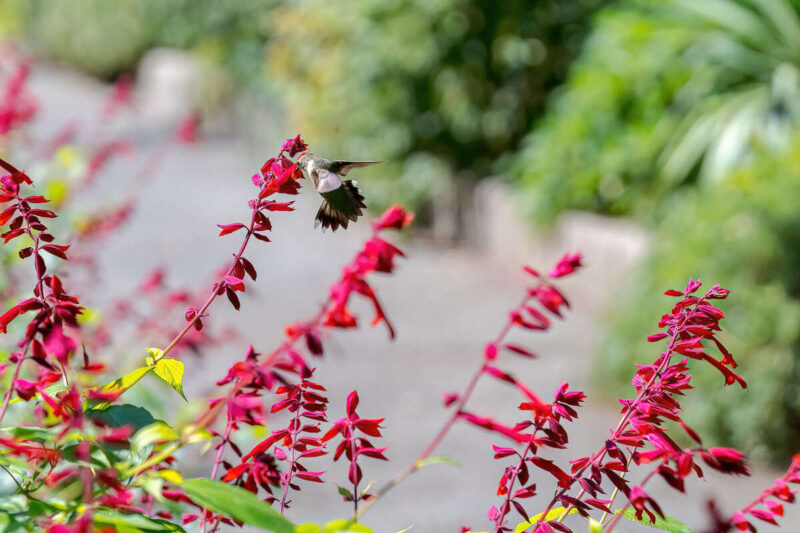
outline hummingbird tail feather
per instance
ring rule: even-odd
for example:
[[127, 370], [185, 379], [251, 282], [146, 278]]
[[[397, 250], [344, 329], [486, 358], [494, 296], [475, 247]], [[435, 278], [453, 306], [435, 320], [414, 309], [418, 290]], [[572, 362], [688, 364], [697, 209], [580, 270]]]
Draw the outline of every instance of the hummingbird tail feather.
[[362, 209], [366, 208], [363, 197], [358, 189], [351, 180], [344, 180], [341, 187], [323, 195], [324, 199], [317, 213], [315, 220], [315, 228], [321, 224], [324, 231], [327, 227], [334, 231], [341, 226], [346, 230], [350, 221], [355, 222], [363, 213]]

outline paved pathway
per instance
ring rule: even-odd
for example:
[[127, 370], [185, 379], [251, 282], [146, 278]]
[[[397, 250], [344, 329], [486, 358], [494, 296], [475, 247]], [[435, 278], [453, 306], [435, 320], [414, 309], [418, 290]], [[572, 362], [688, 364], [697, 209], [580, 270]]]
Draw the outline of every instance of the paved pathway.
[[[328, 387], [332, 401], [331, 418], [342, 412], [345, 395], [358, 386], [362, 402], [359, 411], [363, 416], [386, 417], [385, 440], [391, 462], [365, 461], [365, 478], [382, 481], [412, 460], [448, 415], [441, 406], [441, 392], [462, 389], [481, 359], [482, 346], [501, 328], [508, 309], [518, 301], [526, 280], [517, 267], [468, 250], [444, 249], [418, 239], [400, 243], [408, 254], [396, 275], [375, 281], [379, 294], [398, 331], [397, 341], [389, 342], [383, 327], [336, 334], [326, 343], [330, 351], [319, 363], [318, 379]], [[215, 224], [241, 220], [253, 189], [248, 177], [291, 131], [276, 129], [260, 150], [234, 136], [209, 139], [196, 147], [174, 149], [144, 192], [134, 221], [110, 241], [103, 256], [103, 279], [115, 282], [101, 287], [101, 294], [129, 292], [154, 265], [165, 265], [186, 284], [200, 287], [212, 269], [226, 259], [237, 238], [219, 239]], [[239, 314], [219, 306], [213, 309], [214, 323], [232, 322], [257, 346], [266, 349], [279, 343], [283, 325], [312, 314], [326, 294], [326, 288], [361, 244], [369, 226], [364, 221], [349, 231], [323, 235], [313, 229], [312, 219], [319, 200], [315, 195], [302, 194], [296, 212], [274, 216], [273, 244], [255, 247], [248, 255], [260, 272], [256, 290], [249, 290]], [[390, 533], [409, 526], [420, 532], [457, 532], [460, 525], [487, 528], [486, 509], [497, 501], [494, 492], [503, 464], [492, 460], [491, 436], [458, 424], [436, 453], [457, 458], [464, 466], [434, 465], [420, 471], [373, 509], [365, 519], [380, 533]], [[600, 340], [599, 324], [620, 268], [605, 254], [585, 257], [591, 267], [575, 280], [563, 284], [574, 303], [574, 312], [551, 332], [524, 338], [542, 356], [536, 361], [509, 360], [501, 363], [547, 398], [564, 379], [577, 388], [589, 388], [592, 349]], [[36, 74], [35, 86], [45, 104], [38, 132], [52, 131], [70, 118], [91, 116], [98, 108], [107, 88], [71, 73], [43, 66]], [[706, 523], [702, 511], [705, 496], [716, 486], [727, 510], [745, 503], [775, 474], [759, 469], [755, 478], [713, 484], [699, 483], [690, 498], [659, 488], [665, 510], [685, 516], [687, 523], [697, 528]], [[589, 453], [598, 447], [617, 418], [615, 406], [591, 404], [570, 428], [574, 456]], [[336, 495], [332, 484], [303, 490], [289, 514], [292, 519], [320, 521], [345, 516], [349, 509]], [[190, 364], [185, 381], [189, 397], [199, 398], [245, 349], [244, 341]], [[511, 421], [520, 398], [508, 387], [487, 381], [479, 386], [469, 408]], [[146, 121], [130, 119], [119, 127], [145, 151], [154, 147], [167, 133]], [[116, 162], [89, 203], [115, 195], [137, 158]], [[522, 251], [532, 264], [550, 266], [560, 245]], [[328, 480], [345, 480], [344, 470], [338, 465], [325, 475]], [[356, 306], [366, 324], [370, 316], [367, 306]], [[165, 404], [171, 404], [173, 395], [165, 390]], [[618, 531], [639, 531], [627, 524]], [[181, 316], [163, 318], [180, 322]]]

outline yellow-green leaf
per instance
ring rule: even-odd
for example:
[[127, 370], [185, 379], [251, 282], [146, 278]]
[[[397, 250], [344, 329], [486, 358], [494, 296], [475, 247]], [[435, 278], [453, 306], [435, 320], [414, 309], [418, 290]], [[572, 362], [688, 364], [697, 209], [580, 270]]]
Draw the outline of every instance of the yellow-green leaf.
[[[152, 367], [141, 367], [103, 386], [99, 390], [99, 392], [104, 393], [120, 395], [137, 383], [143, 377], [152, 370]], [[95, 406], [97, 408], [102, 408], [108, 406], [110, 402], [103, 402]]]
[[166, 357], [157, 360], [152, 368], [155, 375], [171, 386], [174, 389], [186, 400], [182, 386], [182, 381], [184, 370], [184, 365], [181, 361]]
[[156, 348], [147, 348], [146, 351], [149, 355], [146, 359], [146, 363], [149, 367], [153, 365], [164, 356], [163, 350]]
[[179, 437], [178, 433], [166, 423], [158, 421], [143, 428], [135, 433], [132, 438], [130, 443], [131, 451], [135, 452], [147, 446], [157, 442], [161, 442], [177, 440]]
[[[532, 517], [530, 521], [518, 524], [515, 529], [515, 533], [523, 533], [540, 519], [543, 513], [540, 513]], [[559, 507], [551, 510], [547, 513], [547, 515], [543, 521], [557, 520], [567, 510], [563, 507]], [[577, 509], [573, 508], [570, 508], [568, 514], [577, 513]]]
[[170, 469], [161, 470], [156, 472], [156, 474], [165, 480], [170, 482], [174, 484], [182, 484], [183, 480], [182, 476], [177, 471]]
[[343, 519], [339, 520], [335, 520], [327, 523], [323, 529], [323, 533], [373, 533], [371, 528], [350, 520]]
[[422, 468], [429, 465], [438, 464], [449, 464], [458, 467], [462, 466], [457, 460], [446, 456], [432, 456], [417, 462], [417, 468]]
[[601, 523], [591, 518], [589, 518], [590, 533], [603, 533], [603, 527]]
[[295, 526], [295, 533], [323, 533], [321, 525], [310, 523], [305, 523], [307, 524], [302, 524]]

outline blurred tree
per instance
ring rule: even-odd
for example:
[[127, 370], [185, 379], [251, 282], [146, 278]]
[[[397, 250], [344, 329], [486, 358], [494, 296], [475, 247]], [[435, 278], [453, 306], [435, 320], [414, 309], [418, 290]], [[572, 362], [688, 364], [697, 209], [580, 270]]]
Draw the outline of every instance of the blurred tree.
[[152, 47], [169, 46], [184, 48], [201, 48], [206, 55], [229, 69], [239, 81], [261, 80], [264, 44], [266, 37], [264, 20], [269, 10], [279, 0], [119, 0], [112, 2], [105, 0], [73, 0], [69, 2], [51, 2], [47, 0], [0, 0], [0, 13], [4, 20], [14, 22], [0, 26], [0, 31], [22, 34], [36, 48], [51, 58], [69, 63], [98, 77], [112, 79], [124, 72], [133, 70], [142, 54]]
[[[372, 203], [404, 202], [415, 203], [437, 194], [439, 187], [455, 174], [467, 174], [472, 178], [482, 178], [496, 171], [506, 156], [517, 148], [519, 142], [543, 108], [547, 93], [564, 80], [569, 64], [580, 49], [590, 16], [603, 0], [512, 0], [501, 2], [485, 0], [361, 0], [348, 2], [346, 6], [325, 0], [303, 0], [283, 3], [270, 17], [272, 37], [268, 46], [268, 69], [288, 107], [289, 122], [297, 127], [323, 153], [349, 158], [381, 158], [390, 162], [367, 173]], [[379, 191], [372, 179], [386, 177]]]
[[563, 91], [540, 126], [532, 132], [515, 166], [532, 213], [545, 220], [565, 209], [582, 208], [617, 214], [652, 215], [664, 196], [685, 185], [720, 180], [749, 157], [754, 146], [783, 147], [800, 121], [800, 20], [797, 0], [630, 0], [603, 11]]

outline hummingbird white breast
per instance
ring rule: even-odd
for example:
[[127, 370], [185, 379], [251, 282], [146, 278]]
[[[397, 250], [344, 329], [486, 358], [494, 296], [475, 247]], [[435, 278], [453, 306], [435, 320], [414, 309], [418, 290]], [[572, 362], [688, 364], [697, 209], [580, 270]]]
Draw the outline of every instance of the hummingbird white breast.
[[334, 172], [323, 169], [318, 169], [316, 170], [318, 178], [317, 190], [320, 194], [329, 192], [339, 188], [342, 184], [341, 178]]

